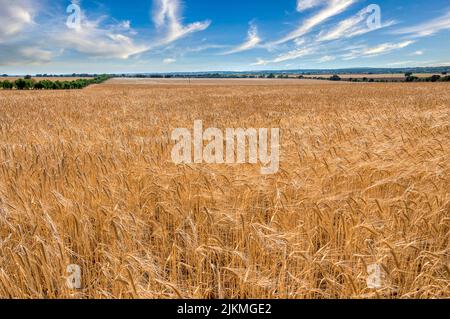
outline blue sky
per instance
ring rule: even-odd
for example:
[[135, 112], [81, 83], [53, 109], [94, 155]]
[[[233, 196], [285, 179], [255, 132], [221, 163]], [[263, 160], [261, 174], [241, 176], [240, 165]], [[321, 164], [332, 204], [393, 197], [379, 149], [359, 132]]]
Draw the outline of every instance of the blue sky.
[[367, 67], [394, 67], [450, 65], [450, 2], [446, 0], [425, 1], [421, 0], [283, 0], [279, 1], [269, 0], [129, 0], [125, 1], [83, 0], [74, 1], [54, 0], [0, 0], [0, 73], [16, 74], [55, 73], [171, 72], [180, 71], [244, 70]]

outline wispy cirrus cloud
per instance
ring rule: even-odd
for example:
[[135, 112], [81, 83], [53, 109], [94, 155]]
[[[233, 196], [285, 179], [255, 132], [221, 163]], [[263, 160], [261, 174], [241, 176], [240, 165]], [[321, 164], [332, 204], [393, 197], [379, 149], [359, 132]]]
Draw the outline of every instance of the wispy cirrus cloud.
[[271, 64], [276, 63], [274, 64], [279, 63], [291, 60], [294, 60], [315, 53], [317, 50], [317, 48], [311, 47], [307, 47], [289, 51], [289, 52], [278, 55], [276, 58], [270, 60], [258, 59], [257, 63], [250, 64], [254, 66]]
[[260, 44], [262, 40], [261, 39], [258, 35], [258, 33], [257, 26], [251, 23], [248, 32], [247, 40], [245, 42], [238, 46], [230, 50], [223, 53], [223, 55], [228, 55], [237, 53], [249, 50], [254, 48]]
[[[155, 0], [154, 14], [153, 18], [158, 29], [166, 31], [166, 35], [163, 39], [151, 41], [145, 40], [131, 27], [131, 21], [127, 20], [118, 22], [99, 12], [95, 12], [99, 18], [88, 17], [82, 7], [80, 25], [75, 28], [68, 28], [57, 14], [47, 16], [48, 20], [35, 22], [35, 17], [45, 12], [50, 12], [43, 2], [29, 0], [0, 0], [0, 65], [18, 64], [22, 62], [26, 64], [47, 63], [62, 52], [73, 51], [88, 57], [97, 57], [119, 59], [125, 60], [155, 48], [169, 44], [192, 33], [206, 29], [210, 25], [209, 21], [192, 23], [183, 26], [181, 17], [180, 0]], [[71, 3], [80, 4], [79, 0]], [[40, 28], [39, 36], [37, 32], [38, 27]]]
[[173, 58], [165, 58], [163, 61], [164, 64], [172, 64], [176, 62], [177, 60]]
[[[157, 28], [166, 32], [165, 37], [161, 40], [152, 42], [135, 40], [137, 33], [131, 27], [131, 22], [127, 20], [114, 24], [110, 24], [102, 27], [100, 21], [90, 21], [87, 17], [83, 15], [81, 28], [74, 30], [69, 30], [61, 35], [58, 39], [62, 45], [67, 46], [80, 52], [92, 56], [125, 59], [135, 56], [164, 45], [168, 45], [192, 33], [204, 30], [209, 27], [211, 21], [200, 22], [196, 22], [186, 25], [182, 25], [181, 12], [181, 4], [180, 0], [154, 0], [153, 20]], [[163, 63], [168, 64], [173, 63], [168, 60]]]
[[180, 5], [180, 0], [154, 0], [153, 21], [158, 29], [165, 29], [166, 33], [166, 37], [160, 42], [163, 44], [168, 44], [184, 37], [192, 33], [206, 30], [210, 25], [212, 21], [208, 20], [201, 22], [196, 22], [185, 25], [183, 25], [180, 13], [181, 10]]
[[330, 30], [326, 31], [322, 31], [317, 38], [318, 41], [329, 41], [336, 40], [344, 38], [350, 38], [356, 36], [365, 34], [383, 28], [391, 26], [396, 23], [393, 21], [389, 21], [378, 26], [374, 28], [368, 26], [367, 21], [371, 12], [370, 6], [360, 11], [355, 15], [340, 22]]
[[76, 51], [90, 57], [100, 57], [126, 59], [133, 55], [144, 52], [149, 49], [149, 45], [139, 44], [133, 39], [134, 32], [131, 28], [130, 20], [112, 24], [102, 24], [107, 17], [103, 16], [96, 20], [91, 20], [81, 11], [80, 27], [68, 28], [58, 16], [47, 16], [51, 21], [34, 21], [34, 17], [47, 10], [42, 1], [36, 5], [37, 1], [19, 0], [12, 2], [5, 0], [0, 0], [1, 9], [0, 14], [1, 21], [0, 28], [0, 64], [4, 65], [29, 64], [43, 64], [51, 62], [55, 57], [68, 50]]
[[297, 0], [297, 11], [301, 12], [307, 10], [324, 4], [325, 2], [326, 4], [326, 0]]
[[333, 61], [337, 58], [335, 56], [331, 56], [327, 55], [322, 57], [317, 60], [317, 63], [324, 63], [332, 61]]
[[425, 61], [410, 60], [406, 61], [400, 61], [389, 63], [387, 63], [388, 66], [399, 67], [404, 67], [408, 66], [413, 67], [435, 67], [446, 66], [450, 65], [450, 61], [441, 60], [441, 61], [432, 60], [430, 61]]
[[366, 47], [361, 49], [357, 49], [343, 55], [341, 56], [345, 60], [350, 60], [361, 57], [371, 57], [389, 53], [393, 51], [401, 49], [406, 47], [416, 42], [409, 39], [409, 41], [405, 41], [398, 43], [385, 43], [372, 47]]
[[393, 31], [392, 33], [398, 35], [408, 35], [414, 37], [424, 37], [433, 35], [443, 30], [450, 30], [450, 10], [441, 16], [431, 20], [414, 26], [402, 28]]
[[116, 24], [109, 25], [101, 27], [101, 23], [104, 18], [96, 20], [90, 20], [83, 14], [80, 27], [75, 29], [64, 28], [65, 31], [58, 34], [55, 39], [60, 47], [74, 50], [92, 57], [105, 57], [123, 59], [127, 59], [132, 56], [145, 52], [150, 49], [150, 45], [141, 43], [139, 45], [133, 38], [134, 32], [131, 28], [129, 21], [123, 21]]
[[224, 49], [229, 47], [231, 46], [220, 44], [204, 44], [193, 47], [189, 47], [184, 49], [184, 52], [189, 52], [196, 53], [208, 50], [213, 50]]
[[[311, 31], [315, 27], [319, 25], [332, 17], [337, 15], [343, 12], [358, 0], [328, 0], [326, 6], [318, 12], [308, 19], [295, 30], [290, 33], [284, 37], [274, 42], [273, 44], [280, 44], [288, 42], [305, 35]], [[313, 7], [320, 3], [316, 1], [312, 1]]]

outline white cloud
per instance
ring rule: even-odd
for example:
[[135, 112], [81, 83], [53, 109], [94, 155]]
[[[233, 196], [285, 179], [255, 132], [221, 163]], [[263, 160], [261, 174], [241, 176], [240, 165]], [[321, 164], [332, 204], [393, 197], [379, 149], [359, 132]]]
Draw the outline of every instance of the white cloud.
[[404, 35], [409, 35], [415, 37], [422, 37], [434, 35], [440, 31], [445, 30], [450, 30], [450, 11], [442, 16], [426, 22], [415, 26], [409, 27], [404, 28], [393, 31], [393, 34]]
[[377, 46], [369, 48], [364, 48], [361, 50], [353, 50], [349, 53], [343, 55], [344, 60], [349, 60], [354, 59], [360, 57], [370, 57], [390, 53], [390, 52], [404, 48], [416, 42], [414, 41], [406, 41], [398, 43], [387, 43], [381, 44]]
[[121, 29], [126, 30], [130, 30], [131, 28], [131, 22], [128, 20], [126, 20], [119, 23], [118, 27]]
[[146, 45], [136, 44], [131, 37], [134, 33], [129, 20], [103, 27], [99, 26], [102, 20], [92, 21], [82, 13], [81, 23], [80, 27], [72, 29], [66, 26], [60, 18], [55, 16], [48, 16], [49, 21], [39, 23], [34, 21], [34, 17], [38, 18], [38, 14], [50, 12], [48, 8], [43, 6], [43, 2], [40, 2], [40, 6], [36, 5], [37, 1], [17, 0], [13, 2], [8, 0], [0, 0], [0, 61], [1, 65], [22, 63], [30, 64], [39, 64], [51, 62], [54, 57], [65, 50], [74, 50], [90, 56], [106, 57], [126, 59], [133, 55], [143, 52], [150, 48]]
[[423, 67], [435, 67], [446, 66], [450, 66], [450, 62], [446, 62], [442, 61], [443, 62], [437, 61], [397, 61], [399, 62], [394, 62], [386, 64], [389, 66], [401, 66], [406, 67], [404, 66]]
[[332, 56], [326, 55], [328, 56], [324, 56], [316, 61], [318, 62], [316, 63], [323, 63], [332, 61], [336, 59], [334, 56]]
[[414, 41], [403, 41], [405, 42], [397, 43], [387, 43], [379, 45], [375, 47], [364, 50], [364, 54], [367, 55], [376, 55], [386, 53], [395, 50], [399, 49], [404, 48], [414, 43]]
[[296, 38], [294, 41], [295, 45], [298, 47], [303, 46], [306, 42], [307, 41], [303, 38]]
[[100, 21], [91, 21], [83, 14], [80, 27], [75, 29], [64, 28], [64, 31], [58, 34], [55, 39], [60, 46], [66, 49], [72, 49], [87, 55], [97, 57], [107, 57], [112, 58], [127, 59], [132, 56], [146, 51], [150, 49], [150, 45], [138, 44], [130, 36], [135, 34], [130, 28], [130, 22], [126, 21], [113, 25], [109, 25], [106, 27], [100, 27]]
[[32, 65], [40, 65], [50, 63], [54, 57], [59, 53], [48, 50], [45, 50], [38, 47], [39, 46], [32, 45], [28, 43], [25, 46], [22, 42], [21, 44], [9, 44], [1, 45], [0, 56], [0, 66], [25, 65], [23, 64]]
[[258, 33], [256, 25], [251, 24], [249, 29], [248, 32], [247, 40], [245, 42], [238, 46], [224, 53], [225, 55], [237, 53], [249, 50], [255, 48], [261, 41], [260, 36], [259, 38]]
[[425, 53], [421, 50], [419, 50], [414, 52], [410, 55], [420, 56], [424, 54]]
[[176, 62], [176, 59], [172, 58], [167, 58], [163, 60], [163, 63], [166, 64], [172, 64]]
[[297, 11], [301, 12], [318, 6], [323, 4], [327, 1], [325, 0], [297, 0]]
[[258, 57], [257, 62], [251, 64], [251, 66], [255, 66], [266, 65], [270, 62], [269, 61], [259, 58]]
[[358, 12], [356, 15], [342, 21], [336, 26], [335, 26], [330, 30], [326, 32], [321, 32], [316, 40], [321, 41], [326, 41], [337, 40], [343, 38], [349, 38], [360, 35], [364, 34], [390, 26], [396, 22], [392, 21], [387, 22], [381, 25], [377, 28], [370, 28], [367, 24], [367, 20], [371, 11], [369, 10], [370, 6]]
[[48, 50], [44, 50], [36, 47], [24, 47], [19, 50], [23, 57], [30, 59], [38, 58], [40, 63], [47, 63], [51, 61], [54, 56], [54, 52]]
[[196, 53], [208, 50], [221, 49], [223, 49], [228, 47], [230, 46], [218, 44], [205, 44], [203, 45], [198, 45], [200, 46], [186, 48], [184, 51], [187, 52], [194, 52]]
[[196, 22], [183, 26], [180, 14], [180, 0], [155, 0], [155, 7], [153, 13], [153, 20], [156, 26], [160, 29], [166, 29], [167, 35], [162, 41], [162, 44], [168, 44], [195, 32], [206, 30], [212, 22], [210, 21]]
[[35, 1], [23, 0], [17, 0], [13, 1], [7, 0], [0, 0], [0, 65], [4, 66], [11, 65], [36, 64], [34, 65], [49, 63], [56, 53], [50, 50], [41, 49], [39, 43], [36, 43], [42, 39], [34, 37], [37, 24], [35, 21], [35, 17], [40, 10], [40, 4]]
[[388, 63], [385, 65], [392, 66], [401, 66], [410, 65], [414, 63], [418, 63], [416, 61], [412, 61], [408, 60], [410, 61], [400, 61], [396, 62]]
[[35, 13], [36, 9], [29, 1], [23, 0], [17, 0], [13, 1], [9, 0], [0, 0], [0, 43], [5, 42], [9, 40], [13, 40], [18, 34], [26, 30], [26, 28], [33, 24], [33, 17]]
[[314, 15], [308, 19], [301, 25], [298, 28], [279, 40], [273, 44], [280, 44], [288, 42], [300, 37], [310, 32], [313, 28], [327, 20], [332, 17], [344, 12], [347, 8], [359, 0], [328, 0], [327, 6]]
[[293, 60], [312, 54], [316, 51], [316, 48], [310, 47], [306, 48], [303, 48], [290, 51], [286, 53], [281, 54], [275, 58], [271, 60], [266, 60], [260, 59], [259, 58], [257, 62], [252, 64], [253, 65], [265, 65], [273, 63], [279, 63], [291, 60]]
[[438, 61], [426, 62], [423, 64], [418, 66], [436, 67], [445, 66], [450, 66], [450, 61], [441, 60], [443, 61]]

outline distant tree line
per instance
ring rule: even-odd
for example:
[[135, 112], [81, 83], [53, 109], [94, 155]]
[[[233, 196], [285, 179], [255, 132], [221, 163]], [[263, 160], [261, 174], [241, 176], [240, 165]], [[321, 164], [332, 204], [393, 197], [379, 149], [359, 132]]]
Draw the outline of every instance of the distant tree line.
[[[57, 81], [43, 80], [37, 81], [36, 78], [43, 77], [53, 77], [57, 78], [62, 76], [54, 75], [40, 74], [33, 79], [31, 76], [26, 76], [22, 79], [14, 81], [0, 81], [0, 89], [10, 89], [27, 90], [31, 89], [42, 90], [73, 89], [81, 89], [90, 85], [101, 83], [113, 77], [132, 78], [186, 78], [213, 79], [224, 78], [239, 79], [248, 78], [253, 79], [257, 78], [278, 79], [286, 79], [291, 78], [336, 81], [361, 82], [450, 82], [450, 77], [446, 72], [442, 72], [441, 75], [433, 75], [429, 77], [420, 77], [414, 76], [412, 72], [406, 72], [404, 78], [378, 78], [370, 77], [371, 73], [363, 77], [356, 77], [344, 78], [336, 74], [332, 76], [323, 76], [319, 75], [313, 76], [308, 76], [285, 73], [280, 74], [274, 73], [266, 73], [245, 74], [228, 74], [216, 73], [194, 74], [138, 74], [134, 75], [126, 74], [94, 75], [84, 74], [89, 77], [84, 77], [80, 79], [69, 81]], [[83, 74], [74, 74], [68, 76], [70, 77], [82, 76]]]
[[430, 77], [424, 77], [420, 78], [416, 76], [413, 76], [413, 74], [409, 72], [407, 73], [405, 73], [405, 81], [408, 82], [449, 82], [450, 80], [450, 76], [446, 74], [448, 73], [446, 72], [442, 72], [442, 76], [440, 75], [433, 75]]
[[59, 77], [63, 77], [65, 78], [70, 77], [74, 77], [85, 78], [94, 77], [94, 78], [99, 76], [98, 74], [94, 74], [80, 73], [81, 74], [75, 73], [71, 73], [73, 74], [36, 74], [35, 78], [36, 77], [38, 78], [42, 77], [46, 78]]
[[99, 84], [109, 79], [111, 77], [108, 75], [101, 75], [94, 78], [82, 79], [78, 79], [70, 81], [56, 81], [44, 80], [36, 81], [29, 76], [12, 81], [7, 80], [3, 81], [0, 81], [0, 89], [10, 90], [14, 89], [21, 90], [58, 90], [62, 89], [66, 90], [75, 89], [82, 89], [90, 85], [95, 84]]
[[406, 73], [404, 79], [400, 78], [396, 79], [397, 78], [371, 78], [367, 77], [357, 78], [342, 78], [338, 75], [334, 75], [330, 77], [323, 77], [319, 76], [313, 77], [308, 77], [309, 79], [322, 80], [338, 81], [359, 82], [376, 82], [380, 83], [395, 82], [450, 82], [450, 76], [445, 72], [442, 73], [443, 76], [439, 75], [433, 75], [429, 77], [421, 77], [413, 76], [412, 73]]

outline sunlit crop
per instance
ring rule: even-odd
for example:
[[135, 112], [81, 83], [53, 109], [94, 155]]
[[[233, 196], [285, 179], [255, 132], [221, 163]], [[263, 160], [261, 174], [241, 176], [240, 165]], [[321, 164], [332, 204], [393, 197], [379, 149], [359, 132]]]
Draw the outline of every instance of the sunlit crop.
[[[0, 298], [384, 298], [417, 298], [450, 297], [449, 243], [450, 233], [450, 86], [446, 83], [333, 83], [296, 80], [251, 82], [210, 81], [140, 82], [112, 80], [103, 84], [72, 91], [0, 91]], [[221, 165], [174, 165], [170, 155], [174, 142], [169, 138], [173, 128], [192, 127], [195, 120], [202, 120], [205, 126], [223, 129], [231, 127], [280, 128], [281, 159], [278, 174], [262, 175], [258, 165], [245, 164]], [[67, 267], [71, 264], [80, 265], [82, 288], [72, 289], [66, 285]], [[383, 272], [382, 285], [378, 288], [368, 288], [368, 265], [380, 265]]]

